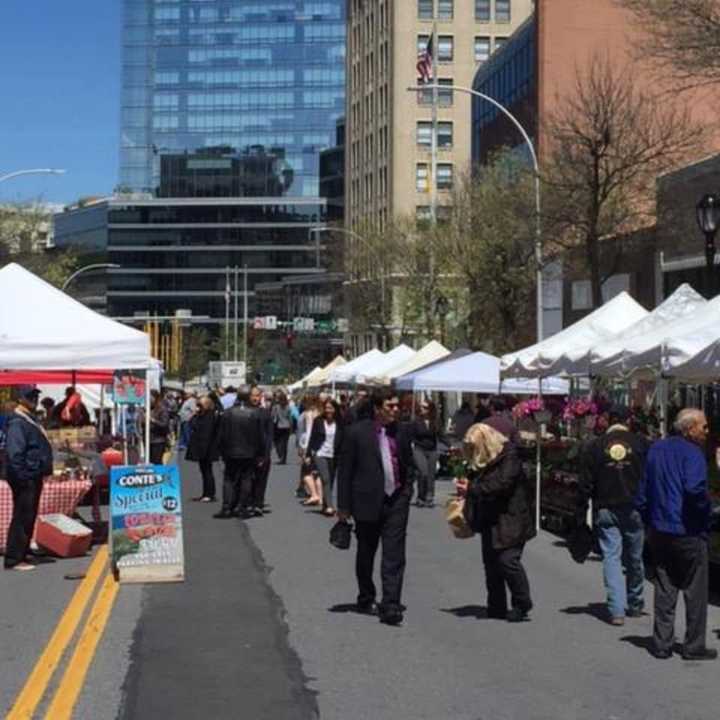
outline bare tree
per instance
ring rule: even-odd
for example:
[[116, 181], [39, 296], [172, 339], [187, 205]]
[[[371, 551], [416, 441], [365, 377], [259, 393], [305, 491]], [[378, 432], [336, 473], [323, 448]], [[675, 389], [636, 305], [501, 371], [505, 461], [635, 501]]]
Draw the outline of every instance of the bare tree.
[[643, 41], [638, 47], [638, 54], [654, 60], [663, 76], [686, 88], [718, 84], [720, 80], [720, 7], [716, 0], [616, 0], [618, 4], [632, 12], [643, 35]]
[[443, 248], [450, 264], [444, 286], [458, 289], [466, 297], [466, 336], [468, 344], [497, 354], [527, 344], [532, 339], [533, 301], [535, 294], [534, 234], [535, 230], [534, 178], [523, 159], [506, 149], [495, 155], [488, 164], [461, 178], [454, 192], [449, 224], [443, 229]]
[[545, 219], [565, 246], [582, 248], [591, 281], [593, 302], [596, 307], [602, 304], [602, 285], [600, 245], [602, 239], [617, 237], [653, 223], [655, 208], [655, 184], [658, 176], [682, 164], [698, 149], [703, 130], [693, 122], [687, 109], [675, 103], [663, 103], [634, 84], [630, 68], [615, 69], [609, 59], [594, 57], [585, 71], [577, 70], [573, 92], [557, 99], [557, 110], [549, 125], [547, 163], [545, 169]]

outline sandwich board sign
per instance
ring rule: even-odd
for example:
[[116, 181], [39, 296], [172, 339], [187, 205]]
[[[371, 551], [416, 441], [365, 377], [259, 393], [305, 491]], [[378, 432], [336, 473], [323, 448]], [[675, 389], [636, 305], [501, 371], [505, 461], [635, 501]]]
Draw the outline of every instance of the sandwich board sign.
[[134, 465], [112, 467], [110, 478], [110, 556], [112, 565], [119, 582], [135, 583], [154, 582], [176, 582], [184, 580], [184, 559], [182, 523], [181, 487], [179, 470], [176, 465]]

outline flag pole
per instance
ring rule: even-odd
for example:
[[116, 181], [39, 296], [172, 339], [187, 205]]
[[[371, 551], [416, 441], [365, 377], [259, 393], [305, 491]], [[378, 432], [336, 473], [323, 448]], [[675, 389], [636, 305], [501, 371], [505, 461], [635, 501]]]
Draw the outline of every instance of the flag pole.
[[225, 355], [224, 359], [228, 360], [229, 356], [230, 328], [230, 270], [229, 266], [226, 266], [226, 275], [225, 298], [226, 309], [225, 326]]
[[238, 322], [239, 320], [238, 309], [239, 277], [239, 269], [237, 264], [234, 269], [234, 353], [233, 358], [236, 363], [238, 360]]
[[245, 371], [247, 374], [247, 368], [248, 332], [248, 272], [247, 263], [244, 266], [244, 311], [243, 334], [243, 360], [245, 364]]
[[435, 227], [437, 223], [437, 187], [438, 119], [438, 95], [437, 58], [439, 58], [439, 39], [437, 35], [437, 22], [434, 18], [431, 38], [432, 44], [431, 66], [432, 72], [432, 123], [430, 189], [431, 193], [431, 222], [434, 234], [431, 240], [429, 259], [429, 280], [430, 284], [428, 294], [429, 306], [425, 311], [432, 313], [428, 325], [434, 330], [435, 260], [435, 250], [434, 245]]

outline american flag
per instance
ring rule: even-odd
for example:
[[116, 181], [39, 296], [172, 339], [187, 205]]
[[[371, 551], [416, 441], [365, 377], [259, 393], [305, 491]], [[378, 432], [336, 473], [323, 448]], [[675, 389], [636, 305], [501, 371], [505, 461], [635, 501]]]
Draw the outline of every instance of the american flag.
[[432, 80], [433, 64], [433, 36], [431, 35], [424, 51], [419, 53], [416, 67], [419, 77], [419, 84], [427, 83]]

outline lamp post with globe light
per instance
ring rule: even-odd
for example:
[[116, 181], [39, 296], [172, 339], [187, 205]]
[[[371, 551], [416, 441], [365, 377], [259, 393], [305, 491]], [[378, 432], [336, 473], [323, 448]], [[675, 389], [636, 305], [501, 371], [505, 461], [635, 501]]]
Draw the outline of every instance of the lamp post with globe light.
[[711, 297], [715, 295], [717, 291], [714, 268], [715, 262], [715, 236], [720, 225], [720, 197], [714, 194], [705, 194], [696, 206], [696, 218], [700, 229], [705, 237], [705, 250], [707, 281], [707, 288]]

